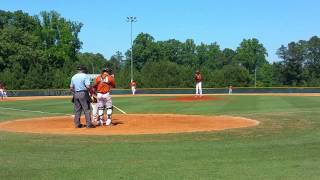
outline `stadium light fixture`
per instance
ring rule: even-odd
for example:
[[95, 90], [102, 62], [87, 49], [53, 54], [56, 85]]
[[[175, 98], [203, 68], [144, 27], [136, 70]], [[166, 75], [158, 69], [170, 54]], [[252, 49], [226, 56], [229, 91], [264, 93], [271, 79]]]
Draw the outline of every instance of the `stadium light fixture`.
[[133, 80], [133, 46], [132, 31], [132, 26], [133, 22], [137, 22], [137, 18], [135, 17], [129, 16], [131, 17], [127, 17], [127, 22], [131, 23], [130, 24], [131, 30], [131, 83]]

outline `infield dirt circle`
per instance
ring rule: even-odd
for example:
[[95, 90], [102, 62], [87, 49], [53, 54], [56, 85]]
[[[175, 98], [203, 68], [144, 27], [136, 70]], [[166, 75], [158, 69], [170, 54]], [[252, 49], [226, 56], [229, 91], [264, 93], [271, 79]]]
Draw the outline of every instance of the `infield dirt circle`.
[[[84, 128], [74, 128], [73, 118], [70, 116], [66, 116], [38, 118], [9, 121], [0, 123], [0, 130], [15, 132], [35, 133], [52, 134], [71, 134], [94, 135], [124, 135], [147, 134], [162, 134], [173, 133], [194, 132], [215, 131], [236, 128], [240, 128], [256, 126], [260, 122], [253, 120], [239, 117], [223, 116], [211, 116], [189, 115], [153, 114], [133, 114], [129, 115], [115, 114], [113, 118], [113, 125], [109, 127], [103, 126], [90, 129]], [[86, 122], [83, 118], [81, 121]]]

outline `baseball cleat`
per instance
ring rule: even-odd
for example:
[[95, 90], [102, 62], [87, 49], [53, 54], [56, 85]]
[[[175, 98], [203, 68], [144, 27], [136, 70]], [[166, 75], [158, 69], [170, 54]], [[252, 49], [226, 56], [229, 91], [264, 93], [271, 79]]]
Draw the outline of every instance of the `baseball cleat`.
[[92, 125], [90, 125], [85, 128], [95, 128], [97, 126], [95, 126], [91, 124]]
[[111, 119], [107, 119], [106, 124], [106, 126], [110, 126], [112, 123]]
[[101, 126], [103, 126], [103, 121], [101, 120], [100, 119], [98, 124]]
[[75, 127], [76, 128], [82, 128], [83, 126], [83, 124], [80, 124]]

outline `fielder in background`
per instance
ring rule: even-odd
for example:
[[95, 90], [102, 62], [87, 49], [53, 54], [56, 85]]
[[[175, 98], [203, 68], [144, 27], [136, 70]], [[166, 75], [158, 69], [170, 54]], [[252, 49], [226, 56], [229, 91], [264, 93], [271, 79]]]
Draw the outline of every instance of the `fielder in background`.
[[111, 88], [115, 88], [115, 85], [114, 76], [112, 76], [112, 72], [111, 69], [105, 68], [101, 73], [101, 75], [96, 78], [94, 85], [95, 90], [97, 93], [98, 113], [98, 118], [100, 125], [103, 125], [104, 118], [103, 120], [104, 112], [104, 110], [107, 109], [107, 119], [105, 123], [107, 126], [111, 125], [112, 121], [112, 114], [113, 108], [111, 95], [110, 94]]
[[3, 90], [3, 97], [6, 97], [4, 98], [8, 97], [7, 92], [6, 86], [4, 84], [3, 87], [4, 85]]
[[132, 95], [135, 95], [137, 85], [136, 81], [132, 80], [130, 84], [132, 92]]
[[196, 84], [196, 97], [199, 96], [201, 97], [202, 95], [202, 79], [200, 71], [197, 70], [195, 75], [195, 79], [194, 77]]
[[4, 94], [4, 88], [2, 83], [0, 83], [0, 92], [1, 100], [3, 100]]
[[5, 99], [3, 98], [6, 97], [7, 97], [6, 89], [4, 84], [2, 83], [0, 83], [0, 92], [1, 100]]
[[230, 84], [228, 88], [229, 90], [228, 94], [230, 94], [228, 95], [232, 94], [233, 88], [232, 84], [231, 86]]
[[91, 124], [90, 107], [90, 99], [88, 91], [90, 87], [90, 79], [88, 75], [86, 73], [86, 69], [84, 66], [80, 66], [77, 68], [78, 72], [78, 73], [73, 76], [71, 80], [70, 87], [70, 89], [73, 94], [74, 109], [75, 113], [74, 119], [75, 127], [78, 128], [82, 128], [83, 126], [80, 121], [81, 114], [82, 110], [84, 111], [86, 122], [86, 127], [88, 128], [92, 128], [96, 127]]

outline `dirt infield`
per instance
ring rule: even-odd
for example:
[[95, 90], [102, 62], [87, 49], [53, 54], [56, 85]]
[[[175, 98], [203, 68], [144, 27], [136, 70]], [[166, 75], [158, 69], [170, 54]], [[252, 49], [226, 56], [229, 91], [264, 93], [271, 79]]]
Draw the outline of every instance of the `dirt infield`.
[[[126, 115], [114, 114], [113, 126], [109, 127], [104, 126], [91, 129], [82, 128], [78, 129], [74, 128], [73, 119], [71, 116], [51, 117], [28, 119], [11, 121], [0, 123], [0, 130], [12, 132], [38, 133], [49, 134], [70, 134], [93, 135], [124, 135], [147, 134], [160, 134], [175, 133], [192, 132], [215, 131], [236, 128], [240, 128], [256, 126], [260, 122], [253, 120], [239, 117], [223, 116], [210, 116], [188, 115], [171, 115], [167, 114], [163, 115], [151, 114], [146, 114]], [[85, 122], [82, 118], [81, 122]]]
[[191, 102], [204, 101], [208, 101], [223, 100], [223, 98], [211, 96], [204, 96], [200, 97], [192, 96], [178, 96], [176, 97], [166, 98], [162, 98], [159, 100], [169, 101], [186, 102]]

